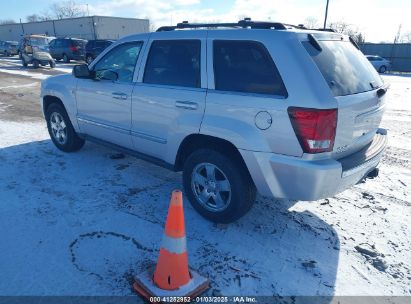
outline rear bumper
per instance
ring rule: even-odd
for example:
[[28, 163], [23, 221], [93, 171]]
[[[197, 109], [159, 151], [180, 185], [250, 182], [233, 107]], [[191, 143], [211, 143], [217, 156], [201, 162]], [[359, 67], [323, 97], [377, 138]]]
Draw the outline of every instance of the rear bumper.
[[244, 151], [240, 151], [246, 163], [250, 173], [258, 190], [262, 195], [283, 198], [299, 200], [316, 200], [332, 196], [354, 185], [360, 181], [371, 171], [378, 165], [387, 144], [387, 134], [385, 130], [379, 129], [372, 142], [361, 150], [342, 159], [307, 160], [300, 158], [292, 157], [270, 153]]

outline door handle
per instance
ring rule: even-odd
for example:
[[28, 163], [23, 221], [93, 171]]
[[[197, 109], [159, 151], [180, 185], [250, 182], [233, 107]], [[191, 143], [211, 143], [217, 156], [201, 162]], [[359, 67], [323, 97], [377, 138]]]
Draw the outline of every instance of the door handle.
[[127, 100], [128, 97], [127, 94], [119, 92], [114, 92], [113, 91], [112, 96], [114, 99], [123, 100]]
[[187, 109], [192, 110], [196, 110], [198, 107], [198, 103], [194, 102], [186, 101], [176, 101], [175, 106], [179, 108]]

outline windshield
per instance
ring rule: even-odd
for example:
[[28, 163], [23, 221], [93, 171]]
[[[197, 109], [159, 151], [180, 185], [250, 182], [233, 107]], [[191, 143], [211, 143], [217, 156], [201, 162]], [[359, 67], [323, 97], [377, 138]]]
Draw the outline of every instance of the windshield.
[[310, 42], [306, 41], [302, 42], [305, 48], [312, 58], [321, 72], [324, 78], [335, 96], [341, 96], [355, 94], [372, 90], [383, 85], [382, 79], [364, 55], [348, 41], [333, 41], [317, 41], [323, 50], [319, 51]]
[[37, 38], [37, 37], [35, 38], [31, 37], [30, 40], [32, 46], [40, 46], [40, 47], [44, 46], [48, 46], [48, 40], [45, 38]]

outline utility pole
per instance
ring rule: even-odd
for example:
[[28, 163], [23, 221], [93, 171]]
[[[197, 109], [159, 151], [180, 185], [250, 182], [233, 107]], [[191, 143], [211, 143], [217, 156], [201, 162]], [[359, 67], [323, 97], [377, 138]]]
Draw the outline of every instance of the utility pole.
[[324, 24], [323, 28], [325, 29], [326, 27], [327, 20], [328, 14], [329, 0], [327, 0], [325, 13]]

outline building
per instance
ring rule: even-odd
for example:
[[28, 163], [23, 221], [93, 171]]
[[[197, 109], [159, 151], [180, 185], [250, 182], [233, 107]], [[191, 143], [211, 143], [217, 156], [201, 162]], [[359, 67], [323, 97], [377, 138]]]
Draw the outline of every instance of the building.
[[61, 37], [67, 37], [80, 38], [88, 40], [93, 39], [111, 39], [115, 40], [130, 34], [148, 32], [149, 30], [149, 19], [143, 19], [98, 16], [90, 16], [86, 17], [70, 18], [65, 19], [36, 22], [8, 24], [0, 25], [0, 40], [13, 41], [19, 41], [24, 35], [31, 34], [44, 34], [48, 36]]

